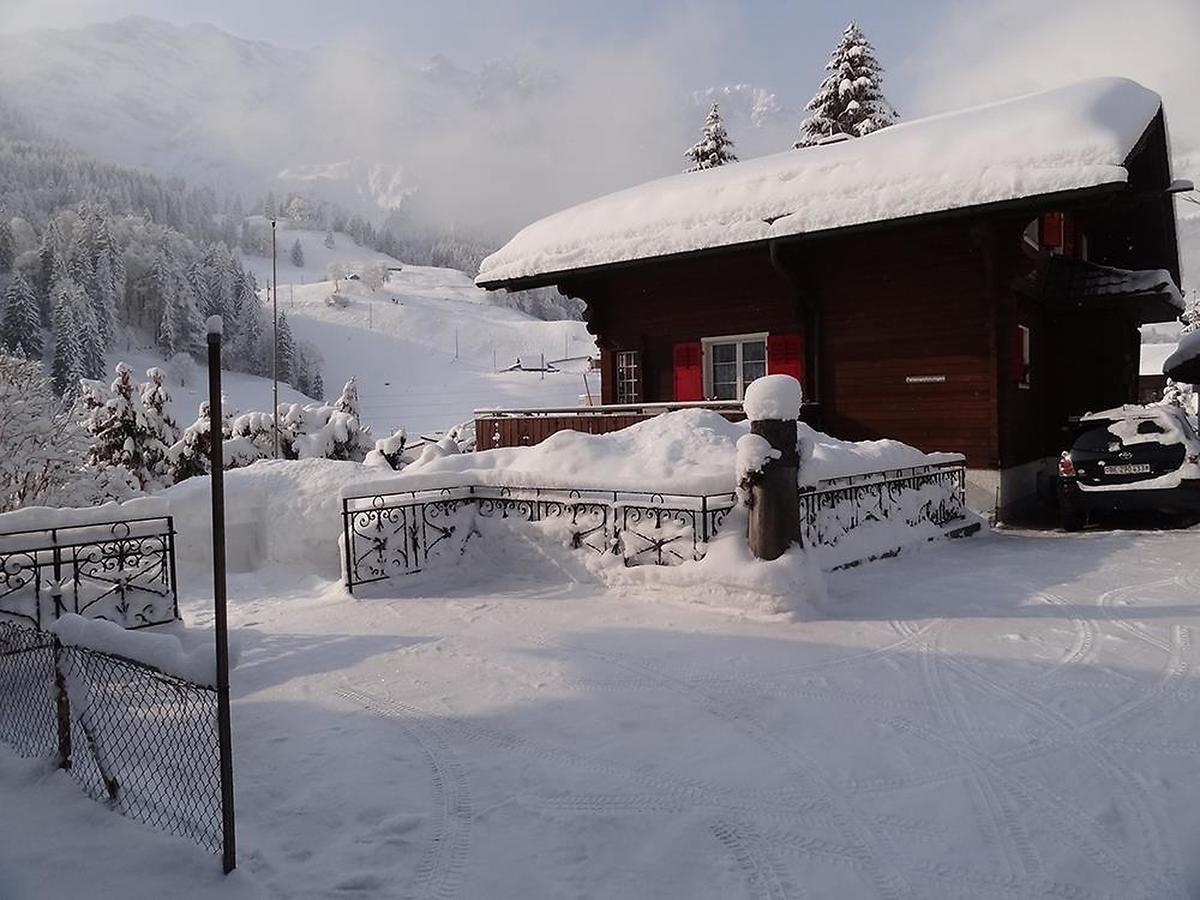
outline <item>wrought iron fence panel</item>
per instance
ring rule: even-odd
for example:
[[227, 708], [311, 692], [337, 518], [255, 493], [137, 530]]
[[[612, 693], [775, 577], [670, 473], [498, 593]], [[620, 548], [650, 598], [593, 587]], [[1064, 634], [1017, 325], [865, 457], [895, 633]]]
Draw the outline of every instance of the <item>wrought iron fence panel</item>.
[[75, 613], [92, 618], [104, 618], [131, 629], [165, 623], [178, 618], [174, 528], [172, 516], [0, 533], [0, 618], [43, 628], [64, 613]]
[[479, 520], [561, 523], [571, 546], [601, 554], [621, 555], [627, 565], [652, 564], [669, 565], [698, 558], [737, 501], [734, 494], [702, 495], [665, 494], [647, 491], [503, 486], [478, 486], [347, 498], [343, 502], [343, 529], [345, 577], [348, 588], [423, 569], [441, 543], [460, 552], [475, 531], [474, 520], [436, 527], [467, 506]]
[[960, 464], [940, 465], [887, 471], [820, 482], [817, 486], [800, 492], [800, 544], [805, 547], [834, 546], [844, 537], [862, 526], [878, 522], [899, 521], [912, 528], [927, 524], [942, 528], [966, 517], [965, 468]]
[[216, 690], [162, 672], [146, 664], [86, 648], [60, 645], [50, 633], [0, 620], [0, 738], [22, 756], [52, 758], [75, 779], [88, 795], [126, 816], [194, 842], [215, 854], [223, 848]]

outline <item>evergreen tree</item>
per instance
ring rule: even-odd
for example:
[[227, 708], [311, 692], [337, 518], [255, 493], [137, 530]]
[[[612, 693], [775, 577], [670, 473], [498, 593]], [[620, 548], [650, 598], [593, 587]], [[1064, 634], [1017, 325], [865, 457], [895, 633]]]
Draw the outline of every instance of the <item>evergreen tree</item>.
[[177, 272], [172, 271], [170, 258], [164, 250], [157, 259], [152, 273], [152, 279], [162, 303], [162, 312], [159, 327], [159, 344], [170, 354], [182, 352], [195, 354], [200, 352], [203, 344], [204, 324], [196, 308], [190, 286], [178, 277]]
[[278, 332], [276, 340], [277, 345], [276, 350], [278, 362], [277, 371], [279, 380], [292, 385], [296, 372], [296, 345], [285, 313], [280, 313], [278, 321]]
[[85, 370], [78, 322], [69, 304], [64, 303], [55, 307], [52, 316], [54, 339], [54, 354], [51, 372], [55, 394], [67, 400], [74, 400], [80, 390], [80, 380], [85, 377]]
[[263, 216], [269, 220], [277, 217], [277, 204], [273, 192], [269, 191], [267, 194], [263, 204]]
[[302, 246], [300, 240], [297, 238], [292, 246], [290, 253], [291, 262], [296, 268], [304, 268], [304, 255]]
[[[324, 246], [328, 249], [335, 249], [335, 242], [332, 230], [327, 230], [324, 240]], [[3, 260], [0, 257], [0, 271], [2, 271]]]
[[15, 252], [14, 239], [10, 222], [4, 209], [0, 206], [0, 274], [11, 271], [15, 258]]
[[728, 136], [720, 116], [718, 104], [714, 102], [709, 110], [700, 140], [684, 154], [691, 164], [684, 172], [690, 172], [712, 168], [737, 161], [737, 156], [732, 152], [733, 142]]
[[144, 489], [169, 486], [171, 482], [171, 468], [169, 464], [169, 450], [180, 437], [179, 428], [165, 408], [170, 399], [162, 371], [156, 367], [146, 371], [147, 380], [140, 388], [141, 415], [138, 420], [137, 441], [141, 453], [143, 468], [141, 482]]
[[39, 360], [43, 351], [42, 328], [38, 303], [32, 287], [22, 273], [15, 272], [5, 292], [3, 317], [0, 321], [0, 344], [9, 351], [32, 360]]
[[351, 377], [344, 385], [343, 389], [338, 399], [334, 404], [334, 409], [354, 416], [360, 416], [360, 404], [356, 381], [356, 377]]
[[884, 96], [882, 89], [882, 67], [876, 59], [874, 49], [856, 23], [851, 20], [825, 67], [828, 74], [807, 106], [811, 114], [800, 126], [800, 139], [793, 145], [796, 149], [811, 146], [837, 134], [860, 137], [895, 123], [898, 116]]
[[324, 386], [321, 372], [318, 367], [313, 373], [311, 379], [309, 395], [320, 402], [324, 402]]
[[91, 303], [82, 287], [68, 275], [61, 275], [55, 280], [51, 300], [56, 312], [62, 306], [73, 321], [73, 326], [80, 352], [80, 364], [83, 377], [92, 378], [102, 377], [105, 369], [104, 347]]

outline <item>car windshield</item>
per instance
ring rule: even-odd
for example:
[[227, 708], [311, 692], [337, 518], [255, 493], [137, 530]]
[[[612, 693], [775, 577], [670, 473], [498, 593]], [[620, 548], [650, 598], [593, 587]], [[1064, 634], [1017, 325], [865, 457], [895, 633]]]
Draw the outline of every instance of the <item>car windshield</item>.
[[1112, 422], [1094, 421], [1080, 423], [1072, 448], [1087, 452], [1103, 453], [1109, 451], [1111, 445], [1120, 445], [1118, 439], [1108, 431], [1108, 427]]

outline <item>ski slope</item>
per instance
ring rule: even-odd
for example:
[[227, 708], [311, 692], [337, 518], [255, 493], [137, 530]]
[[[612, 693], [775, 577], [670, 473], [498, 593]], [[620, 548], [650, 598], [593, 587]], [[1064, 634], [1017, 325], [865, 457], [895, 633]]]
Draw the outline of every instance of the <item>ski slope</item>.
[[[408, 267], [375, 293], [360, 282], [341, 282], [340, 291], [350, 304], [342, 309], [325, 303], [334, 286], [328, 282], [282, 289], [280, 300], [295, 335], [316, 345], [324, 358], [323, 371], [327, 393], [333, 394], [347, 378], [357, 375], [365, 420], [379, 431], [402, 425], [411, 433], [448, 427], [471, 418], [473, 409], [484, 406], [570, 406], [589, 391], [598, 395], [598, 378], [584, 375], [588, 356], [595, 353], [594, 343], [582, 322], [544, 322], [507, 308], [492, 306], [462, 273], [432, 268]], [[576, 359], [560, 364], [560, 373], [498, 372], [520, 360], [527, 366], [540, 366], [543, 354], [546, 360]]]

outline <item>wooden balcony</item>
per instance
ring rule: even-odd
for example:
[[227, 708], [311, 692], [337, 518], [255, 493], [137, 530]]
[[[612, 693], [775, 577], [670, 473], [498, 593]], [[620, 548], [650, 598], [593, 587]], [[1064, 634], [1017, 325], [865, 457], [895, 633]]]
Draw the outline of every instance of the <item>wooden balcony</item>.
[[668, 411], [699, 408], [715, 411], [732, 422], [745, 419], [741, 401], [700, 401], [696, 402], [629, 404], [517, 409], [477, 409], [474, 414], [477, 450], [505, 447], [531, 446], [562, 430], [572, 430], [590, 434], [605, 434], [625, 428]]

